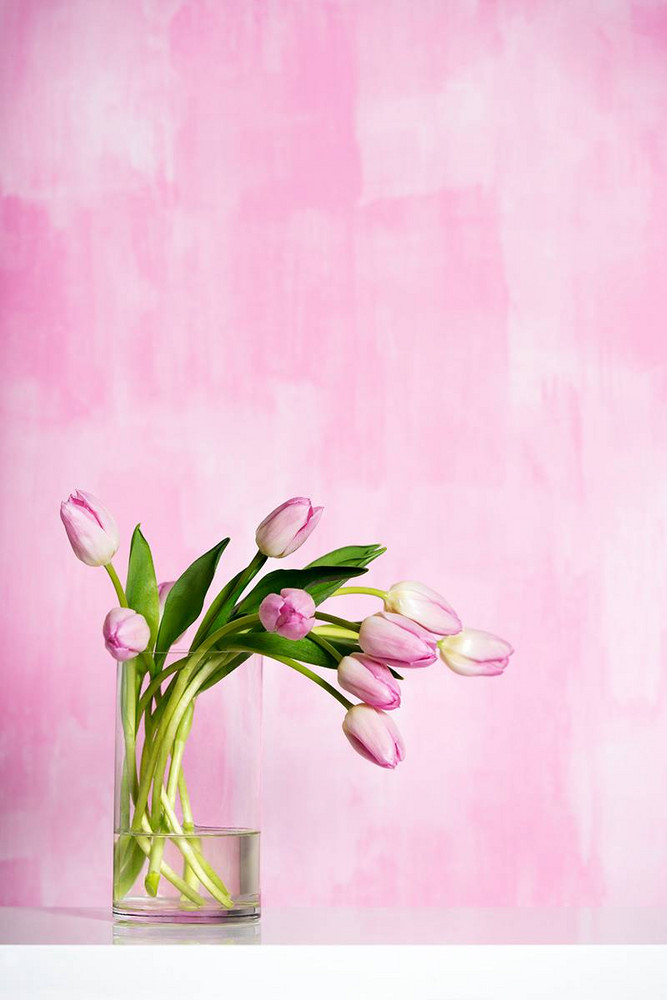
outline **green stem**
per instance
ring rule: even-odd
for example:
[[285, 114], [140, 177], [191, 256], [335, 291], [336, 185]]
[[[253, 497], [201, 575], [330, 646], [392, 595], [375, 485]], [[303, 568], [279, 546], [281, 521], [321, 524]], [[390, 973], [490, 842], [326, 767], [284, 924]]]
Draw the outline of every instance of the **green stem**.
[[197, 853], [190, 845], [178, 820], [164, 788], [161, 789], [162, 804], [170, 827], [177, 838], [176, 844], [201, 883], [215, 899], [219, 901], [225, 908], [232, 908], [234, 904], [228, 891], [217, 875], [213, 878], [210, 873], [210, 867]]
[[199, 655], [206, 651], [216, 644], [219, 640], [228, 634], [247, 629], [256, 624], [260, 621], [258, 614], [250, 614], [237, 619], [221, 627], [211, 634], [196, 650], [196, 654]]
[[133, 828], [136, 829], [137, 817], [142, 815], [147, 806], [151, 783], [155, 783], [153, 805], [153, 821], [159, 816], [160, 794], [167, 758], [181, 720], [190, 702], [196, 695], [200, 687], [217, 668], [217, 664], [213, 662], [202, 667], [197, 676], [190, 679], [200, 657], [198, 651], [192, 658], [191, 664], [180, 672], [177, 683], [164, 715], [160, 722], [162, 733], [158, 730], [155, 736], [144, 774], [141, 780], [137, 798]]
[[336, 649], [332, 644], [328, 642], [326, 638], [311, 631], [309, 635], [311, 639], [334, 658], [337, 663], [339, 664], [344, 655]]
[[[190, 664], [181, 670], [176, 684], [165, 712], [165, 719], [160, 721], [160, 726], [164, 726], [166, 732], [180, 705], [181, 694], [197, 666], [211, 647], [222, 638], [229, 634], [243, 630], [259, 622], [259, 614], [245, 616], [218, 629], [202, 643], [195, 653], [190, 655]], [[156, 817], [160, 811], [160, 788], [162, 784], [161, 774], [158, 781], [154, 781], [151, 817]], [[212, 660], [199, 670], [198, 677], [205, 672], [207, 679], [219, 666], [218, 660]], [[164, 759], [164, 763], [166, 768], [166, 758], [169, 752], [171, 739], [168, 747], [162, 747], [158, 760]], [[158, 733], [155, 740], [160, 739]]]
[[125, 698], [123, 706], [123, 722], [126, 751], [125, 761], [128, 775], [128, 787], [131, 798], [136, 794], [137, 781], [136, 764], [136, 704], [137, 684], [136, 659], [125, 662], [123, 669], [123, 683]]
[[[195, 703], [191, 702], [179, 726], [171, 753], [171, 761], [166, 794], [173, 808], [175, 802], [177, 785], [180, 774], [187, 737], [191, 728], [194, 708]], [[150, 857], [149, 867], [144, 882], [146, 890], [151, 896], [156, 896], [159, 884], [160, 870], [164, 848], [164, 839], [158, 836], [154, 842]]]
[[141, 696], [138, 706], [138, 717], [140, 718], [146, 710], [152, 699], [160, 690], [162, 683], [172, 674], [184, 668], [188, 662], [189, 657], [185, 657], [165, 667], [153, 678]]
[[[132, 830], [136, 830], [147, 806], [152, 783], [153, 788], [150, 821], [150, 827], [155, 835], [150, 855], [149, 869], [144, 882], [148, 895], [155, 895], [158, 889], [164, 845], [164, 836], [159, 833], [164, 810], [163, 785], [168, 756], [173, 756], [170, 772], [171, 799], [175, 799], [175, 789], [178, 778], [186, 731], [179, 747], [178, 737], [181, 725], [188, 716], [190, 706], [199, 689], [213, 673], [220, 670], [220, 657], [215, 657], [204, 666], [202, 662], [210, 648], [224, 636], [250, 627], [260, 621], [257, 614], [245, 616], [216, 630], [188, 659], [174, 679], [173, 692], [158, 703], [151, 727], [153, 739], [147, 755], [145, 744], [141, 764], [139, 788], [137, 794]], [[143, 697], [144, 712], [160, 686], [156, 684], [149, 696], [152, 681]], [[202, 884], [207, 884], [189, 857], [184, 854]]]
[[181, 768], [178, 779], [179, 798], [180, 797], [184, 828], [189, 832], [194, 832], [194, 820], [184, 774]]
[[359, 586], [359, 587], [352, 586], [350, 587], [339, 588], [332, 596], [342, 596], [354, 594], [361, 594], [379, 597], [383, 602], [386, 598], [387, 592], [379, 589]]
[[229, 659], [226, 658], [216, 672], [214, 672], [204, 685], [202, 685], [199, 693], [201, 694], [217, 683], [232, 672], [245, 661], [248, 657], [245, 652]]
[[[110, 561], [105, 567], [114, 587], [120, 606], [126, 608], [129, 606], [124, 589], [112, 563]], [[145, 669], [151, 673], [155, 673], [155, 665], [152, 654], [148, 651], [144, 651], [139, 657], [145, 665]]]
[[342, 628], [350, 632], [358, 633], [360, 628], [360, 622], [353, 622], [330, 614], [317, 611], [314, 616], [316, 619], [340, 626]]
[[[283, 663], [298, 672], [307, 677], [326, 691], [348, 710], [354, 706], [351, 702], [331, 685], [317, 674], [304, 665], [293, 659], [276, 654], [263, 653], [262, 655]], [[249, 650], [239, 646], [234, 648], [239, 651], [255, 653], [255, 650]]]
[[[193, 835], [195, 831], [195, 825], [188, 791], [182, 767], [178, 779], [178, 788], [183, 818], [183, 829], [184, 833]], [[183, 868], [183, 879], [191, 887], [196, 890], [200, 884], [196, 874], [188, 862], [184, 857]], [[192, 836], [192, 846], [199, 854], [203, 853], [200, 839]]]
[[242, 572], [234, 589], [234, 594], [232, 598], [228, 585], [219, 593], [210, 606], [200, 624], [192, 643], [191, 650], [198, 649], [205, 638], [211, 625], [222, 608], [228, 600], [236, 600], [237, 596], [241, 594], [249, 582], [255, 577], [268, 558], [258, 551], [249, 564]]
[[[171, 882], [182, 894], [201, 907], [205, 902], [204, 898], [196, 892], [194, 888], [182, 879], [164, 862], [161, 863], [161, 874]], [[152, 838], [146, 837], [135, 837], [136, 841], [143, 852], [148, 856], [151, 850]], [[142, 828], [152, 834], [151, 826], [144, 815], [142, 822]]]
[[111, 562], [104, 566], [111, 580], [115, 590], [121, 607], [128, 608], [128, 602], [124, 590], [112, 563]]
[[[163, 698], [155, 714], [160, 714], [159, 721], [155, 721], [154, 730], [154, 737], [149, 756], [142, 760], [141, 775], [133, 828], [136, 828], [137, 814], [141, 815], [146, 807], [150, 790], [150, 786], [159, 760], [164, 760], [166, 767], [166, 759], [175, 734], [175, 729], [172, 725], [174, 719], [177, 715], [179, 722], [187, 705], [183, 703], [182, 699], [195, 670], [201, 662], [209, 648], [223, 636], [247, 627], [259, 621], [259, 615], [249, 615], [228, 624], [215, 632], [201, 645], [197, 651], [188, 657], [189, 662], [179, 670], [173, 690], [168, 698]], [[203, 682], [220, 666], [217, 657], [201, 669], [196, 677], [197, 683], [193, 690], [195, 694]], [[160, 776], [158, 787], [154, 788], [152, 818], [155, 819], [160, 813], [160, 787], [163, 781]], [[170, 733], [166, 749], [163, 745]]]

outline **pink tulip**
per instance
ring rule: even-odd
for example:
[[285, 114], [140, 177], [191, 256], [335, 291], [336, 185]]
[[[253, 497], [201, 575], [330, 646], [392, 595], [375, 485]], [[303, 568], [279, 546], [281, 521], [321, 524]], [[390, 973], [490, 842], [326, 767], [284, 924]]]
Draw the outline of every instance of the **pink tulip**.
[[363, 757], [382, 767], [393, 769], [405, 758], [405, 747], [400, 732], [390, 716], [366, 703], [353, 706], [347, 711], [343, 724], [343, 730], [352, 747]]
[[[167, 598], [176, 581], [167, 581], [159, 584], [158, 587], [159, 614], [159, 621], [161, 621], [163, 616]], [[177, 651], [175, 648], [182, 639], [185, 634], [186, 629], [181, 635], [174, 639], [172, 645], [172, 651]]]
[[443, 639], [438, 644], [441, 659], [455, 672], [464, 676], [492, 676], [502, 674], [514, 650], [510, 644], [501, 638], [487, 632], [473, 629], [465, 629], [457, 635]]
[[389, 710], [399, 707], [401, 700], [399, 684], [385, 665], [369, 656], [357, 653], [343, 657], [339, 664], [337, 674], [339, 686], [372, 707]]
[[128, 608], [115, 607], [107, 614], [103, 626], [103, 633], [107, 650], [117, 661], [124, 661], [132, 659], [145, 650], [150, 642], [150, 630], [144, 616]]
[[173, 587], [176, 581], [168, 581], [158, 584], [159, 614], [161, 619], [164, 612], [164, 607], [169, 593]]
[[315, 614], [316, 606], [311, 596], [304, 590], [293, 588], [285, 588], [278, 594], [269, 594], [261, 603], [259, 609], [260, 621], [266, 630], [292, 640], [300, 639], [307, 635], [316, 623]]
[[91, 494], [77, 489], [67, 500], [61, 503], [60, 514], [75, 555], [88, 566], [102, 566], [110, 563], [119, 546], [119, 533], [115, 520], [107, 508]]
[[257, 528], [256, 541], [258, 548], [264, 555], [279, 558], [285, 557], [299, 548], [311, 534], [319, 521], [324, 507], [313, 507], [309, 498], [295, 497], [282, 504], [267, 516]]
[[424, 667], [434, 662], [436, 658], [435, 648], [436, 644], [435, 636], [415, 622], [401, 615], [385, 612], [379, 612], [365, 619], [362, 623], [359, 634], [359, 644], [364, 652], [386, 664], [397, 669]]
[[385, 600], [385, 610], [403, 615], [429, 631], [441, 635], [451, 635], [461, 631], [462, 626], [457, 614], [445, 599], [435, 591], [423, 584], [412, 581], [404, 581], [393, 585], [387, 593]]

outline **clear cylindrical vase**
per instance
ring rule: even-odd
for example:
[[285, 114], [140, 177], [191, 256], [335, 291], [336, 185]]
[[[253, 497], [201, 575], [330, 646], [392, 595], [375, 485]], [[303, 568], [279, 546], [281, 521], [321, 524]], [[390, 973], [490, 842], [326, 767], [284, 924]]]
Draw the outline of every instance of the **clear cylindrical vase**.
[[257, 918], [260, 914], [259, 854], [260, 836], [261, 722], [262, 658], [253, 655], [239, 663], [226, 654], [208, 654], [204, 657], [174, 651], [151, 669], [139, 658], [118, 665], [115, 791], [114, 880], [113, 909], [117, 918], [147, 921], [206, 922]]

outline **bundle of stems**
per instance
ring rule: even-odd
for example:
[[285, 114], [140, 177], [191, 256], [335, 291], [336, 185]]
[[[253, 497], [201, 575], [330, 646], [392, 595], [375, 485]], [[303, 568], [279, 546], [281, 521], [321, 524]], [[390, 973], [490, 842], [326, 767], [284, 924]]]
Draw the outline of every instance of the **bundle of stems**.
[[[353, 704], [323, 678], [295, 658], [271, 651], [271, 645], [278, 641], [282, 652], [289, 641], [265, 633], [257, 613], [241, 615], [210, 632], [210, 625], [216, 618], [215, 601], [186, 656], [160, 667], [170, 651], [163, 649], [155, 654], [147, 650], [122, 665], [120, 701], [124, 744], [124, 759], [120, 793], [120, 830], [115, 847], [115, 898], [122, 898], [129, 892], [145, 865], [144, 887], [149, 896], [157, 896], [161, 878], [168, 880], [181, 894], [181, 903], [197, 908], [206, 902], [202, 888], [224, 908], [233, 909], [234, 901], [220, 874], [208, 863], [195, 828], [183, 760], [198, 697], [236, 669], [256, 651], [290, 667], [318, 684], [347, 709]], [[333, 643], [341, 642], [343, 649], [357, 648], [359, 624], [316, 611], [315, 617], [326, 623], [311, 630], [309, 639], [322, 656], [330, 659], [329, 667], [339, 664], [344, 652]], [[174, 844], [182, 856], [182, 874], [175, 872], [163, 858], [166, 838]], [[127, 596], [111, 564], [107, 567], [122, 607], [128, 607]], [[249, 583], [262, 559], [255, 558], [237, 584], [237, 599], [242, 594], [240, 585]], [[259, 650], [254, 644], [261, 633], [266, 643]]]

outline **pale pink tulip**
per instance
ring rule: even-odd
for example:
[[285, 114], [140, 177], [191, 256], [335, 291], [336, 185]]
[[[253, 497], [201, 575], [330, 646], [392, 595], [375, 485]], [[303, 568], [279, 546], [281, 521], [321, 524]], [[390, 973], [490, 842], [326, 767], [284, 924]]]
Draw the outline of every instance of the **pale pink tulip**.
[[316, 623], [314, 616], [316, 608], [315, 602], [306, 591], [295, 588], [285, 588], [278, 594], [274, 593], [267, 595], [261, 603], [259, 609], [260, 621], [266, 630], [292, 640], [300, 639], [307, 635]]
[[176, 581], [167, 581], [159, 584], [158, 587], [159, 609], [160, 620], [164, 612], [164, 607], [169, 593], [173, 587]]
[[130, 608], [115, 607], [107, 614], [103, 626], [103, 633], [106, 649], [117, 661], [124, 661], [132, 659], [145, 650], [150, 642], [150, 629], [144, 617]]
[[514, 651], [511, 645], [503, 639], [488, 632], [472, 629], [465, 629], [457, 635], [445, 638], [438, 643], [440, 657], [450, 669], [463, 676], [492, 676], [501, 674], [508, 664], [509, 658]]
[[324, 507], [313, 507], [309, 498], [295, 497], [282, 504], [268, 515], [259, 525], [256, 532], [256, 543], [258, 548], [264, 555], [279, 558], [285, 557], [299, 548], [311, 534], [319, 521]]
[[413, 581], [403, 581], [393, 585], [387, 593], [385, 600], [385, 611], [401, 614], [431, 632], [440, 635], [450, 635], [460, 632], [462, 626], [457, 614], [445, 599], [435, 591], [423, 584]]
[[362, 653], [356, 653], [343, 657], [338, 666], [337, 676], [339, 685], [344, 689], [367, 704], [380, 709], [391, 710], [400, 706], [401, 699], [400, 688], [388, 667], [373, 658]]
[[401, 615], [388, 612], [379, 612], [365, 619], [362, 623], [359, 634], [359, 644], [365, 653], [398, 670], [428, 666], [436, 660], [436, 637], [417, 623]]
[[67, 500], [61, 503], [60, 514], [75, 555], [88, 566], [102, 566], [110, 563], [119, 546], [119, 533], [115, 520], [107, 508], [91, 494], [77, 489]]
[[399, 730], [391, 718], [383, 712], [367, 704], [358, 704], [349, 709], [343, 722], [343, 730], [352, 747], [364, 758], [384, 768], [394, 769], [405, 757], [405, 746]]
[[[159, 621], [161, 621], [163, 616], [167, 597], [177, 581], [167, 581], [159, 584], [158, 587], [159, 613]], [[185, 631], [173, 641], [172, 646], [172, 651], [175, 651], [178, 644], [183, 638]]]

